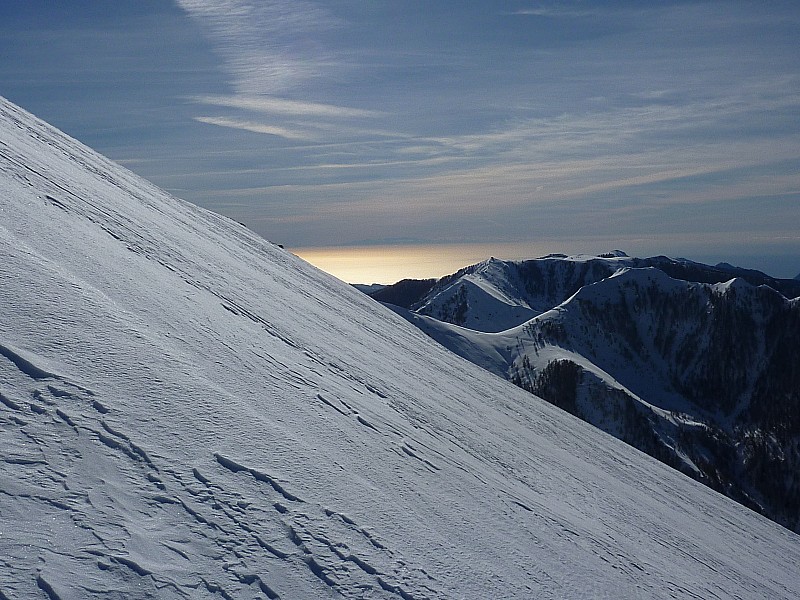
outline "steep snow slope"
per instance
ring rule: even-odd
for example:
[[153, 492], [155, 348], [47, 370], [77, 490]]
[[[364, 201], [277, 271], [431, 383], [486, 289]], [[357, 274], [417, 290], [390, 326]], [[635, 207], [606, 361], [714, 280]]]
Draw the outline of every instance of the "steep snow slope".
[[176, 200], [5, 101], [0, 101], [0, 307], [0, 597], [17, 598], [546, 598], [691, 597], [792, 598], [800, 595], [800, 538], [444, 350], [382, 306], [224, 218]]

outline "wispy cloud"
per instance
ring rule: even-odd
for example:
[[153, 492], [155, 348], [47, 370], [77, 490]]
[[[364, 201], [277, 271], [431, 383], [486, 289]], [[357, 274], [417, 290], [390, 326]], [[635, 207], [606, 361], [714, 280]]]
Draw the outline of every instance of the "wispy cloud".
[[273, 120], [280, 121], [281, 125], [255, 120], [224, 116], [196, 116], [192, 118], [199, 122], [257, 133], [282, 137], [286, 139], [309, 142], [303, 146], [310, 150], [317, 148], [363, 148], [369, 148], [377, 143], [376, 138], [385, 138], [389, 140], [401, 140], [409, 136], [396, 132], [357, 125], [351, 125], [335, 120], [326, 120], [307, 118], [282, 119], [278, 116], [272, 116]]
[[331, 67], [331, 57], [316, 41], [317, 34], [338, 26], [338, 20], [319, 4], [305, 0], [176, 0], [178, 4], [205, 27], [222, 57], [232, 77], [236, 93], [245, 95], [276, 94], [291, 88], [301, 82], [319, 75]]
[[586, 9], [578, 9], [561, 6], [536, 6], [505, 13], [514, 16], [532, 16], [562, 18], [577, 18], [594, 16], [600, 12]]
[[318, 81], [339, 77], [348, 63], [320, 41], [326, 32], [340, 27], [344, 24], [320, 3], [302, 0], [175, 0], [205, 27], [218, 53], [223, 57], [233, 90], [231, 94], [209, 94], [190, 97], [192, 103], [217, 109], [222, 114], [196, 116], [195, 121], [298, 141], [338, 143], [366, 138], [395, 137], [394, 131], [377, 128], [370, 122], [387, 115], [382, 111], [295, 98], [299, 96], [314, 98], [309, 91]]
[[196, 102], [207, 105], [239, 109], [272, 114], [311, 117], [336, 118], [374, 118], [384, 114], [378, 111], [354, 108], [321, 103], [292, 100], [273, 96], [211, 95], [193, 97]]
[[739, 140], [746, 139], [746, 125], [751, 121], [757, 121], [762, 127], [772, 121], [779, 122], [782, 116], [800, 110], [800, 78], [791, 77], [771, 78], [766, 77], [740, 82], [737, 90], [709, 90], [709, 97], [702, 100], [681, 101], [674, 99], [667, 103], [661, 101], [668, 93], [654, 93], [644, 105], [610, 108], [578, 114], [565, 113], [555, 117], [511, 120], [505, 127], [484, 133], [429, 138], [432, 142], [464, 151], [501, 151], [537, 144], [548, 144], [547, 150], [573, 150], [577, 148], [597, 149], [630, 144], [638, 140], [650, 147], [659, 143], [667, 133], [673, 138], [683, 134], [695, 143], [703, 139], [702, 130], [720, 135], [726, 129], [737, 129]]
[[280, 137], [289, 140], [303, 140], [305, 141], [315, 139], [307, 133], [283, 127], [250, 121], [246, 121], [222, 117], [212, 117], [200, 116], [193, 118], [199, 122], [224, 127], [243, 130], [261, 134], [265, 134]]

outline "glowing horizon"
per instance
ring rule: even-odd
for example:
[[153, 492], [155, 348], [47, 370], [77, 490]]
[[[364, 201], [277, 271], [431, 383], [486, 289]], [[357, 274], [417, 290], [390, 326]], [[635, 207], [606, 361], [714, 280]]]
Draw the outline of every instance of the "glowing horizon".
[[[418, 279], [439, 278], [492, 257], [505, 260], [529, 260], [556, 253], [572, 256], [583, 254], [592, 255], [621, 250], [632, 256], [645, 257], [664, 254], [677, 258], [686, 258], [710, 265], [726, 261], [735, 266], [760, 270], [774, 277], [792, 278], [796, 260], [793, 254], [766, 247], [763, 254], [754, 256], [715, 253], [712, 248], [720, 242], [714, 239], [690, 243], [687, 236], [684, 252], [675, 253], [668, 250], [654, 239], [640, 239], [614, 240], [598, 238], [591, 240], [542, 240], [523, 242], [446, 244], [408, 244], [286, 248], [291, 252], [320, 269], [348, 283], [355, 284], [392, 284], [404, 279]], [[777, 270], [771, 265], [779, 265]]]
[[[537, 252], [537, 245], [532, 243], [508, 244], [485, 244], [410, 245], [393, 245], [342, 247], [298, 248], [289, 249], [296, 255], [317, 267], [349, 283], [368, 284], [391, 284], [406, 278], [421, 279], [438, 278], [451, 274], [466, 266], [494, 257], [511, 260], [519, 260], [548, 254], [547, 250]], [[542, 248], [550, 247], [543, 243]]]

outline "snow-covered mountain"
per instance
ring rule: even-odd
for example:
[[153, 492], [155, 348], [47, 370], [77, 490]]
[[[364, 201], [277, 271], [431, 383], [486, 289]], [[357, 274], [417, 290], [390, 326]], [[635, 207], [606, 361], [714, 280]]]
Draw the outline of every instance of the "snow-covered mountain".
[[[800, 528], [800, 404], [800, 299], [789, 300], [767, 284], [791, 292], [793, 282], [723, 264], [712, 267], [664, 257], [633, 259], [617, 253], [612, 257], [551, 257], [518, 263], [491, 260], [467, 269], [431, 287], [414, 312], [397, 310], [449, 349], [559, 406], [573, 414], [798, 532]], [[496, 334], [492, 319], [495, 314], [504, 325], [510, 312], [497, 306], [535, 307], [536, 318]], [[502, 301], [497, 293], [495, 307], [474, 289], [477, 279], [485, 290], [503, 290]], [[756, 286], [736, 277], [723, 283], [698, 283], [736, 272], [761, 285]], [[461, 298], [454, 311], [448, 309], [447, 296]], [[481, 325], [483, 331], [459, 327], [458, 321]], [[546, 301], [555, 303], [550, 311], [540, 312]]]
[[800, 537], [449, 352], [379, 304], [229, 220], [177, 200], [12, 105], [0, 99], [0, 307], [0, 598], [405, 598], [796, 598], [800, 593]]
[[499, 332], [518, 325], [548, 310], [566, 300], [584, 286], [607, 278], [622, 268], [641, 268], [654, 267], [674, 278], [693, 282], [720, 283], [738, 277], [754, 285], [768, 285], [790, 298], [800, 297], [800, 285], [796, 280], [777, 279], [755, 270], [743, 269], [724, 263], [711, 266], [684, 259], [675, 259], [664, 256], [645, 258], [633, 258], [618, 250], [598, 257], [582, 255], [571, 257], [561, 254], [553, 254], [542, 258], [522, 261], [505, 261], [492, 258], [484, 262], [469, 266], [439, 280], [406, 280], [375, 290], [362, 290], [379, 301], [410, 309], [416, 313], [478, 331]]

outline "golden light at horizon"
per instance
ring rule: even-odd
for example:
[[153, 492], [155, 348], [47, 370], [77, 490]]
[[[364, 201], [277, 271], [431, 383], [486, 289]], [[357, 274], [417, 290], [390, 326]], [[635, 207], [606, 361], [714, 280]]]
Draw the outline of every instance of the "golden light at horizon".
[[373, 283], [390, 284], [406, 278], [420, 279], [441, 277], [452, 273], [464, 267], [493, 257], [513, 260], [541, 256], [552, 251], [552, 243], [541, 247], [531, 243], [518, 244], [464, 244], [442, 245], [400, 245], [345, 247], [293, 248], [292, 252], [306, 261], [348, 283], [369, 284]]
[[[658, 236], [597, 236], [591, 239], [542, 239], [526, 242], [455, 244], [351, 246], [292, 248], [292, 252], [317, 267], [349, 283], [369, 284], [374, 283], [391, 284], [406, 278], [437, 278], [454, 273], [462, 268], [494, 257], [499, 259], [518, 260], [538, 258], [552, 253], [597, 255], [596, 252], [609, 252], [618, 248], [633, 256], [649, 256], [665, 254], [675, 257], [680, 256], [708, 264], [735, 259], [737, 266], [767, 271], [768, 263], [780, 257], [786, 264], [782, 273], [770, 273], [774, 276], [791, 278], [796, 266], [796, 256], [778, 243], [782, 239], [771, 236], [766, 239], [756, 234], [749, 236], [750, 240], [764, 247], [764, 255], [740, 256], [720, 251], [730, 241], [728, 233], [720, 232], [699, 237], [690, 232], [679, 234], [662, 234]], [[790, 234], [787, 239], [796, 239], [796, 234]]]

